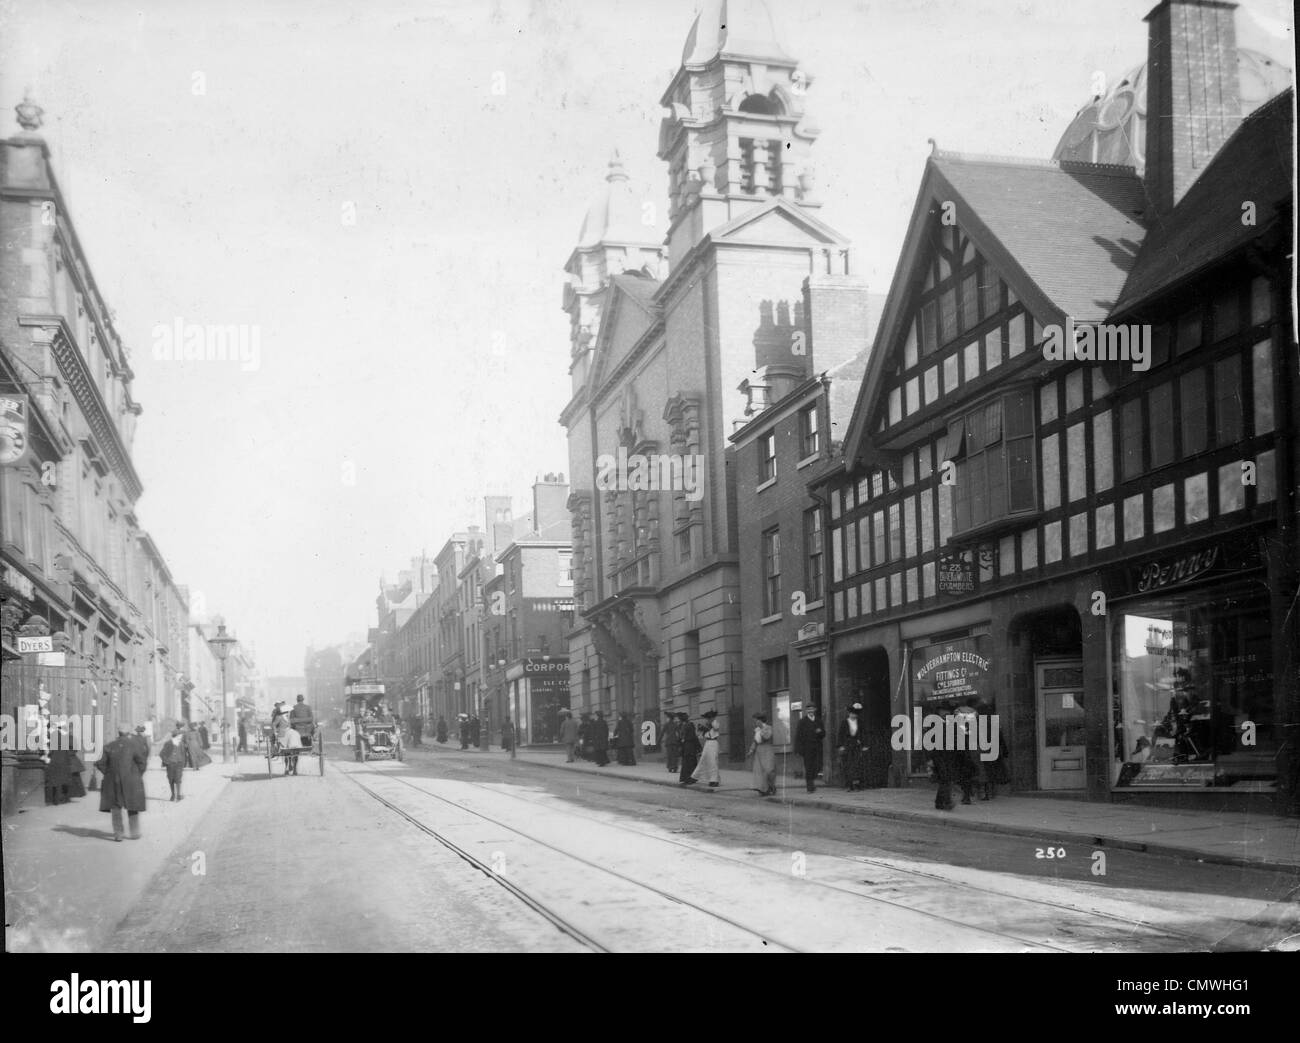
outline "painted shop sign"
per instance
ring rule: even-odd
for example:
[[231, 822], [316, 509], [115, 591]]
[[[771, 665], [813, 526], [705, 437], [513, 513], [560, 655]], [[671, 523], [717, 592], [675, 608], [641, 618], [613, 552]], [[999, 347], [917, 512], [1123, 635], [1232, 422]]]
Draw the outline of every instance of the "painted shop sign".
[[1259, 567], [1261, 563], [1258, 545], [1253, 537], [1247, 536], [1230, 544], [1219, 542], [1203, 544], [1177, 556], [1151, 559], [1131, 569], [1131, 589], [1136, 593], [1148, 593], [1189, 583], [1209, 577], [1235, 573]]
[[528, 675], [548, 675], [563, 674], [567, 676], [568, 670], [567, 658], [556, 659], [548, 658], [539, 659], [526, 657], [523, 661], [523, 674]]
[[940, 557], [938, 561], [937, 576], [938, 593], [952, 595], [968, 594], [975, 592], [974, 565], [969, 554], [954, 554]]
[[953, 700], [963, 702], [972, 697], [985, 699], [991, 664], [989, 658], [981, 653], [978, 638], [967, 638], [924, 647], [914, 651], [912, 656], [913, 704], [921, 706], [940, 701]]

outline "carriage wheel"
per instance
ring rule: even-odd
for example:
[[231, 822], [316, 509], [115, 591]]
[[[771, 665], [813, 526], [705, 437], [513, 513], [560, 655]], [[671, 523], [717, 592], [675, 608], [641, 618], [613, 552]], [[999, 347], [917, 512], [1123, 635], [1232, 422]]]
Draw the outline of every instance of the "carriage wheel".
[[266, 749], [267, 749], [267, 772], [269, 777], [273, 777], [273, 756], [270, 742], [268, 741]]

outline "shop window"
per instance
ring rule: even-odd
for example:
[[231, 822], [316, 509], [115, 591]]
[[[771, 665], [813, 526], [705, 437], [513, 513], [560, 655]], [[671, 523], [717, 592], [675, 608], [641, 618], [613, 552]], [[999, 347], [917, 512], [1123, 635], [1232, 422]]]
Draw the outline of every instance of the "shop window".
[[[1258, 584], [1235, 589], [1172, 594], [1135, 605], [1116, 617], [1114, 639], [1118, 693], [1114, 706], [1114, 782], [1117, 787], [1137, 789], [1145, 787], [1266, 791], [1276, 788], [1277, 757], [1281, 734], [1274, 714], [1272, 632], [1267, 594]], [[1224, 553], [1222, 546], [1197, 553]]]

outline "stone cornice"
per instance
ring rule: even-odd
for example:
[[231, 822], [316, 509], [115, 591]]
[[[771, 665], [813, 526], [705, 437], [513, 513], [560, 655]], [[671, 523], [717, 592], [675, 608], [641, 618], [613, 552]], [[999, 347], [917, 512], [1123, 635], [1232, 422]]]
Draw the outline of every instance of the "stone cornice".
[[19, 325], [53, 330], [50, 347], [61, 372], [86, 420], [91, 432], [123, 484], [129, 501], [134, 504], [142, 493], [142, 484], [118, 429], [99, 390], [70, 329], [61, 315], [19, 315]]

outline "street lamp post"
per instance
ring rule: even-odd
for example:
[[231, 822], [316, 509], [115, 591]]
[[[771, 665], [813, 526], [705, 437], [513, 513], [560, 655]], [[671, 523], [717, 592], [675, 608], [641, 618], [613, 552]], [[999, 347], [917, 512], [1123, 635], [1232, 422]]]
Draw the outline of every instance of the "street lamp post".
[[232, 758], [230, 736], [231, 730], [229, 718], [230, 708], [227, 704], [226, 661], [232, 646], [238, 643], [237, 639], [227, 635], [225, 623], [218, 624], [217, 634], [209, 640], [209, 644], [220, 663], [221, 673], [221, 690], [223, 730], [223, 763], [228, 763]]

